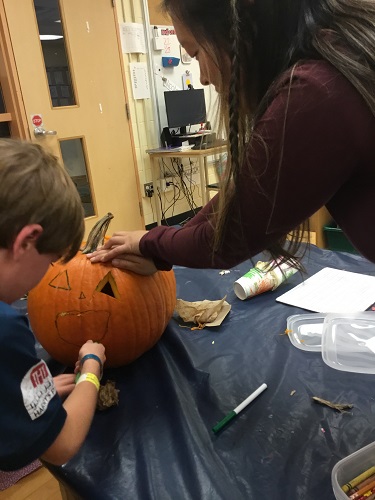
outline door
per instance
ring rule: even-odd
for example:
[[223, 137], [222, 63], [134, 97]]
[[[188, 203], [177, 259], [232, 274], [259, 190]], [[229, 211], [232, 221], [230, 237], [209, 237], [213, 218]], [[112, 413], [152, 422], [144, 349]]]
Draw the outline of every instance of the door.
[[130, 125], [127, 118], [125, 82], [118, 39], [118, 28], [114, 3], [110, 0], [3, 0], [12, 47], [31, 138], [61, 157], [79, 192], [85, 209], [87, 233], [99, 218], [109, 212], [115, 214], [108, 234], [121, 229], [131, 230], [144, 228], [144, 222], [140, 210], [140, 192]]

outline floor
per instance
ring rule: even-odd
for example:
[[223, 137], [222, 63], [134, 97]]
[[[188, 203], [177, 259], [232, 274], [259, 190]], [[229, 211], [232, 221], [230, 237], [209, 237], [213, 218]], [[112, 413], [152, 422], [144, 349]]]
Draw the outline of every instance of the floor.
[[0, 493], [0, 500], [62, 500], [62, 495], [61, 495], [58, 481], [50, 474], [48, 470], [42, 467], [22, 479], [13, 486], [1, 492]]

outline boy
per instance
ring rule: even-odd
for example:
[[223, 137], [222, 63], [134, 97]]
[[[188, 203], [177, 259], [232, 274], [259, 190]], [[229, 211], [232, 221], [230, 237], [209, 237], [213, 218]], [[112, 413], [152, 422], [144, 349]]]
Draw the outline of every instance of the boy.
[[[36, 285], [44, 275], [49, 265], [60, 258], [68, 262], [79, 250], [84, 230], [82, 205], [76, 188], [65, 170], [54, 157], [35, 144], [12, 140], [0, 140], [0, 374], [1, 386], [0, 439], [0, 470], [16, 470], [39, 458], [56, 465], [64, 464], [78, 451], [87, 434], [95, 411], [100, 374], [105, 360], [104, 345], [88, 341], [81, 347], [76, 369], [82, 373], [78, 383], [74, 385], [74, 374], [67, 374], [52, 378], [47, 365], [36, 357], [34, 336], [29, 328], [27, 319], [9, 305]], [[59, 396], [67, 396], [63, 404]]]

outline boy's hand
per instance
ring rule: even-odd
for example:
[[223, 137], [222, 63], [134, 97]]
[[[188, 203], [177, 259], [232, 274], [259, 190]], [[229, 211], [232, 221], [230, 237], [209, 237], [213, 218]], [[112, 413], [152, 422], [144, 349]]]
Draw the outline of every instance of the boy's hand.
[[80, 362], [83, 357], [88, 354], [93, 354], [99, 357], [100, 361], [101, 360], [103, 367], [106, 360], [105, 352], [105, 348], [103, 344], [95, 342], [88, 340], [81, 348], [79, 352], [79, 356], [77, 361], [75, 367], [74, 373], [78, 373], [80, 370]]
[[75, 386], [75, 378], [74, 374], [62, 374], [53, 378], [57, 393], [58, 393], [61, 398], [65, 398], [66, 397], [71, 393]]

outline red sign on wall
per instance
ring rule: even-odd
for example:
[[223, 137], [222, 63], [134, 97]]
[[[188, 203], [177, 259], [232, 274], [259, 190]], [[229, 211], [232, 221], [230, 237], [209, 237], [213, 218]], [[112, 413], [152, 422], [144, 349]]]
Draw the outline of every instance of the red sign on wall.
[[33, 114], [35, 115], [31, 115], [31, 119], [34, 126], [34, 127], [38, 127], [42, 126], [43, 122], [42, 116], [39, 114]]

